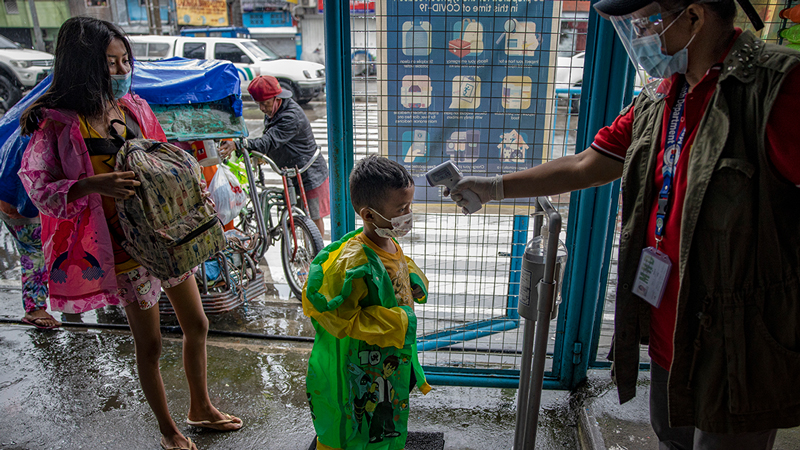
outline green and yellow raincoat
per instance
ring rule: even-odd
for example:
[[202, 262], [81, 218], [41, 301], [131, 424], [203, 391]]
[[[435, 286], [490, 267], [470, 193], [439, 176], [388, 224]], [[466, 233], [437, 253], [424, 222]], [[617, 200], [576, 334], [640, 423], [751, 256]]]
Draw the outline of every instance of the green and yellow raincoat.
[[[398, 304], [393, 283], [381, 259], [375, 251], [355, 237], [362, 233], [360, 228], [326, 247], [313, 261], [303, 296], [303, 313], [311, 318], [316, 334], [307, 375], [307, 392], [314, 426], [318, 436], [317, 448], [321, 450], [338, 449], [397, 450], [405, 448], [412, 374], [417, 387], [425, 394], [430, 390], [417, 357], [416, 338], [416, 317], [411, 307]], [[414, 301], [424, 303], [427, 299], [427, 278], [410, 258], [404, 257], [408, 267], [410, 287], [418, 293]]]

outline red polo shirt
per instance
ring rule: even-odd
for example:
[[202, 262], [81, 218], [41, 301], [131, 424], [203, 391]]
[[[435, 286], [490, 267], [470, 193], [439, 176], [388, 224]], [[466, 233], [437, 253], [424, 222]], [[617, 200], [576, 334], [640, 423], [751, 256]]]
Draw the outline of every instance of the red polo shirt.
[[[666, 368], [671, 366], [673, 354], [673, 339], [677, 309], [677, 298], [679, 287], [679, 273], [677, 262], [679, 258], [681, 218], [687, 183], [687, 167], [692, 146], [700, 120], [716, 87], [721, 68], [721, 63], [711, 68], [700, 82], [687, 94], [682, 122], [686, 130], [683, 148], [678, 159], [670, 208], [666, 220], [663, 239], [659, 246], [660, 250], [668, 255], [673, 264], [669, 277], [665, 293], [659, 308], [652, 307], [649, 354], [653, 361]], [[795, 67], [786, 78], [775, 102], [766, 127], [765, 145], [769, 157], [780, 174], [788, 181], [800, 187], [800, 126], [796, 124], [797, 107], [800, 103], [800, 68]], [[617, 117], [611, 126], [601, 129], [590, 147], [611, 158], [623, 161], [630, 145], [634, 112], [632, 107], [627, 114]], [[659, 89], [667, 94], [662, 126], [661, 148], [658, 154], [654, 189], [657, 193], [663, 185], [662, 164], [668, 121], [679, 90], [684, 82], [684, 75], [676, 74], [663, 82]], [[655, 246], [656, 198], [651, 207], [646, 246]], [[737, 29], [737, 37], [742, 31]]]

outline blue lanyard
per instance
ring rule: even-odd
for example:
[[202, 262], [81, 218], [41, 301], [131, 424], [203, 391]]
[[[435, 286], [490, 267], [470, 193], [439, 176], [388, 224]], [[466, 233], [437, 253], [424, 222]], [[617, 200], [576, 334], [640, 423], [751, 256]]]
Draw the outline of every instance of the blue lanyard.
[[689, 87], [688, 83], [684, 83], [672, 109], [668, 125], [662, 166], [663, 184], [659, 193], [658, 206], [656, 217], [655, 235], [657, 244], [656, 249], [662, 239], [664, 232], [664, 226], [666, 222], [666, 216], [669, 209], [670, 197], [673, 190], [673, 183], [678, 161], [683, 144], [686, 130], [685, 127], [680, 127], [680, 123], [683, 116], [686, 96], [688, 92]]

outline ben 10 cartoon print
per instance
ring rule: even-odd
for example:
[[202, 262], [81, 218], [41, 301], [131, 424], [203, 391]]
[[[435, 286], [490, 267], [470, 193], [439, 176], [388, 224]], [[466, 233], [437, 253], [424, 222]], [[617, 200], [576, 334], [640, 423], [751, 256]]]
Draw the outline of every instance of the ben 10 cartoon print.
[[367, 431], [369, 443], [381, 442], [385, 439], [397, 437], [406, 431], [405, 420], [400, 420], [400, 413], [408, 414], [408, 398], [400, 399], [394, 386], [410, 380], [411, 366], [409, 358], [391, 349], [385, 349], [362, 342], [357, 358], [358, 363], [348, 362], [350, 417], [353, 421], [353, 430], [359, 433]]

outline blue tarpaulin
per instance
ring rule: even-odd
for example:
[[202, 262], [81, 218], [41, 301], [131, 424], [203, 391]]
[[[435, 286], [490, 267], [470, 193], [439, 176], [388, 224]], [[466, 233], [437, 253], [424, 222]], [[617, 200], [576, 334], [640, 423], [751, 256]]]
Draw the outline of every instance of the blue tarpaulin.
[[168, 59], [151, 62], [136, 61], [132, 83], [132, 90], [151, 104], [168, 105], [183, 105], [213, 102], [232, 97], [231, 106], [235, 116], [242, 116], [242, 109], [240, 79], [236, 67], [231, 63], [224, 61], [198, 60], [174, 57]]
[[[238, 72], [232, 63], [224, 61], [194, 60], [182, 58], [172, 58], [155, 62], [145, 62], [135, 61], [132, 82], [132, 91], [142, 97], [153, 107], [169, 138], [186, 138], [191, 136], [195, 139], [246, 136], [247, 132], [243, 120], [236, 120], [242, 116], [241, 88]], [[24, 111], [49, 88], [52, 78], [50, 74], [0, 119], [0, 199], [16, 207], [21, 214], [27, 217], [36, 217], [38, 211], [28, 197], [17, 175], [20, 167], [22, 155], [31, 137], [20, 136], [19, 119]], [[212, 121], [222, 127], [222, 131], [208, 133], [200, 130], [192, 136], [192, 122], [188, 121], [175, 124], [165, 124], [162, 120], [169, 112], [173, 118], [182, 105], [194, 105], [200, 107], [204, 104], [217, 114], [209, 116], [209, 120], [201, 120], [198, 127], [202, 128]], [[203, 111], [184, 115], [202, 119]], [[180, 132], [170, 132], [179, 125], [183, 126]], [[220, 108], [226, 113], [220, 114]]]
[[14, 206], [21, 215], [28, 217], [34, 217], [38, 216], [38, 210], [32, 203], [22, 185], [17, 173], [20, 167], [22, 155], [30, 140], [30, 136], [20, 136], [19, 120], [22, 114], [42, 93], [48, 89], [52, 80], [52, 75], [49, 75], [4, 115], [0, 121], [0, 140], [3, 144], [0, 148], [0, 199]]

